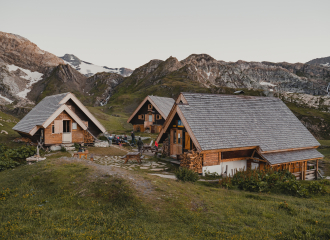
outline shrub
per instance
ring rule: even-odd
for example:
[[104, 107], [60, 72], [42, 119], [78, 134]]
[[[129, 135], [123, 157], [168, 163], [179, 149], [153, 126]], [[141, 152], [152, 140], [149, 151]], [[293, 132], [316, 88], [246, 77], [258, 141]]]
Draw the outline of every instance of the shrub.
[[75, 150], [79, 150], [80, 146], [78, 143], [74, 143]]
[[192, 182], [196, 182], [199, 178], [198, 173], [197, 173], [190, 169], [181, 167], [179, 169], [175, 171], [175, 174], [178, 180]]
[[232, 179], [228, 177], [221, 180], [220, 183], [223, 187], [229, 188], [230, 185], [235, 186], [239, 189], [248, 191], [253, 192], [279, 192], [290, 195], [300, 197], [307, 197], [315, 195], [323, 194], [327, 193], [324, 187], [328, 182], [321, 181], [319, 182], [309, 182], [308, 184], [304, 185], [299, 181], [296, 180], [295, 176], [288, 171], [275, 171], [269, 168], [264, 170], [251, 170], [236, 172]]
[[0, 145], [0, 171], [11, 168], [13, 168], [21, 164], [26, 162], [26, 158], [32, 156], [35, 152], [35, 148], [30, 146], [29, 147], [25, 146], [13, 149], [9, 148], [4, 145]]
[[61, 152], [66, 152], [66, 148], [65, 147], [61, 147], [61, 151], [60, 149]]
[[314, 195], [318, 195], [327, 193], [326, 192], [326, 190], [325, 190], [323, 185], [319, 182], [310, 182], [307, 186], [306, 188], [309, 194]]

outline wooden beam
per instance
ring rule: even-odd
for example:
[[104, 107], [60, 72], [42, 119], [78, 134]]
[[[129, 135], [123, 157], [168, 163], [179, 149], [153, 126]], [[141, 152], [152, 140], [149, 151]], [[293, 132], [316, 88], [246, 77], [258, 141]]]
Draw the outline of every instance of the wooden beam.
[[222, 164], [221, 163], [221, 157], [222, 153], [220, 151], [218, 154], [218, 165]]
[[262, 151], [261, 154], [272, 153], [278, 153], [283, 152], [294, 151], [298, 150], [313, 149], [320, 147], [318, 146], [311, 146], [309, 147], [298, 148], [284, 149], [278, 150], [266, 151]]
[[201, 152], [203, 153], [213, 153], [222, 152], [233, 151], [246, 150], [250, 150], [255, 149], [258, 147], [256, 146], [250, 146], [248, 147], [229, 148], [223, 149], [209, 150], [205, 150]]

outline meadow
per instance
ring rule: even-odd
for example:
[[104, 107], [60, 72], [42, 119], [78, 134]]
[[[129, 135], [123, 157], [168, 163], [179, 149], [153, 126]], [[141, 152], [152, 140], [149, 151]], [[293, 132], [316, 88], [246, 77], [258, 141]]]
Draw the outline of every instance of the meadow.
[[[262, 193], [253, 193], [222, 188], [218, 183], [199, 182], [195, 183], [183, 182], [153, 176], [141, 171], [127, 171], [127, 178], [118, 177], [108, 174], [105, 168], [99, 168], [89, 162], [60, 159], [70, 155], [60, 152], [51, 156], [45, 161], [36, 164], [20, 166], [12, 170], [7, 170], [0, 172], [0, 238], [5, 239], [188, 239], [330, 239], [330, 194], [309, 198], [299, 198], [280, 194]], [[154, 158], [149, 161], [159, 161]]]

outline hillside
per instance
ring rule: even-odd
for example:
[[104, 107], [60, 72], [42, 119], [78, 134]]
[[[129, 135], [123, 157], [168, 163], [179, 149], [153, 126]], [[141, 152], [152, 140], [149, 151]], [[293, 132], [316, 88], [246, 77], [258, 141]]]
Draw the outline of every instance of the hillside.
[[[20, 136], [18, 133], [11, 129], [14, 127], [19, 120], [19, 119], [16, 118], [1, 111], [0, 112], [0, 144], [5, 143], [10, 145], [14, 145], [14, 143], [11, 143], [12, 140]], [[9, 134], [1, 133], [1, 132], [3, 130], [5, 131]]]
[[330, 67], [330, 55], [329, 57], [319, 58], [317, 58], [307, 62], [306, 64], [317, 65], [325, 67]]

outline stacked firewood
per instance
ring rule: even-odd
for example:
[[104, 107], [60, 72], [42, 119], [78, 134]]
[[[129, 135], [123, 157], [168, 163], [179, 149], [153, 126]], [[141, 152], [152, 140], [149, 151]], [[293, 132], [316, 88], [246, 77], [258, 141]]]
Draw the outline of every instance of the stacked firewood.
[[94, 142], [94, 138], [88, 131], [84, 131], [84, 143], [93, 143]]
[[163, 150], [162, 155], [169, 156], [170, 156], [170, 148], [168, 138], [166, 138], [163, 143]]
[[180, 162], [180, 166], [182, 167], [186, 167], [187, 168], [196, 171], [194, 172], [202, 173], [202, 155], [198, 153], [200, 152], [194, 151], [190, 151], [183, 154], [183, 158]]

